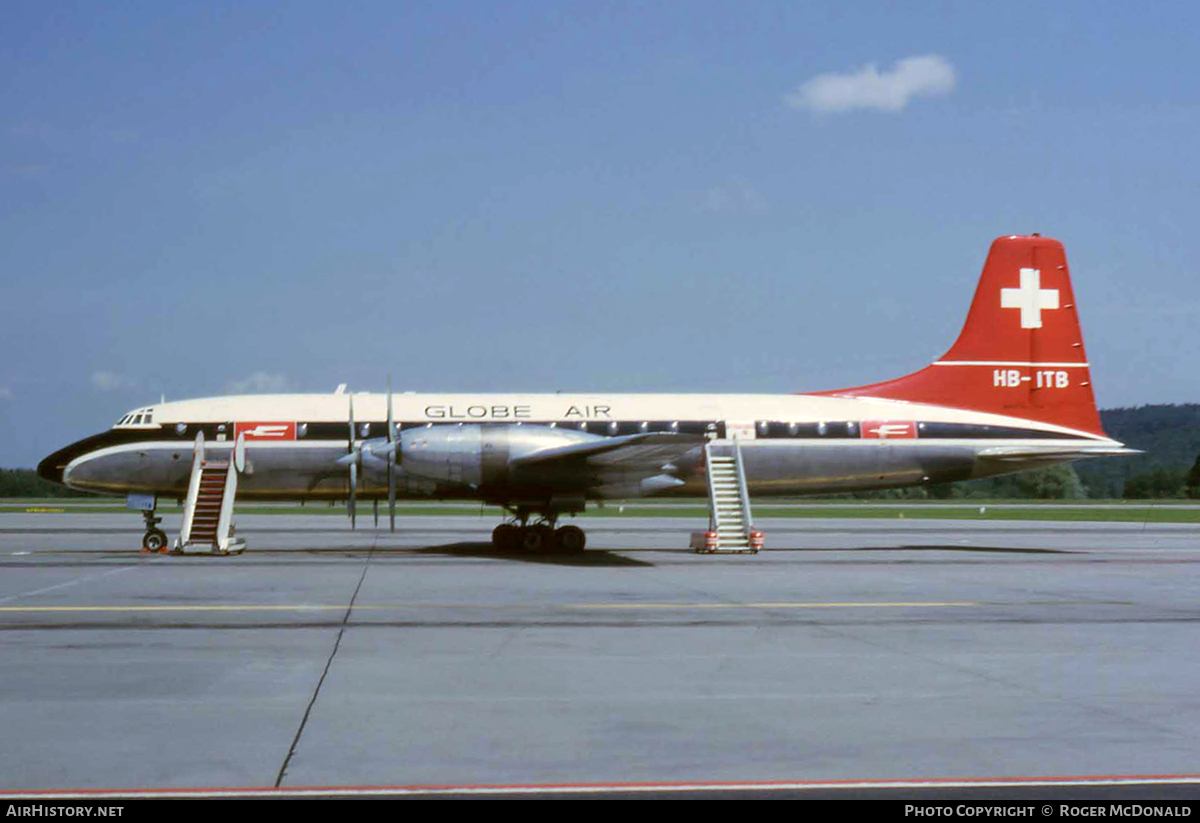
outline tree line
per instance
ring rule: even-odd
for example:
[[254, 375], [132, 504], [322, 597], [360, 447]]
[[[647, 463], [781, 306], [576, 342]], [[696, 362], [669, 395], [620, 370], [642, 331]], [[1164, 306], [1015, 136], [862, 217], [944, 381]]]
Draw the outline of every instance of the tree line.
[[92, 494], [71, 489], [44, 479], [31, 469], [0, 469], [0, 498], [7, 497], [92, 497]]

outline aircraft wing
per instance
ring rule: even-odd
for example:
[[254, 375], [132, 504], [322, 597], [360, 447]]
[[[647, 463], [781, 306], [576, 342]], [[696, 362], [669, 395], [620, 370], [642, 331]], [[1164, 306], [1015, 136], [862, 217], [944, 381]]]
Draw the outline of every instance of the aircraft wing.
[[609, 469], [636, 471], [641, 470], [661, 471], [662, 467], [703, 444], [705, 440], [703, 436], [673, 433], [641, 433], [547, 449], [511, 459], [513, 467], [532, 468], [546, 468], [580, 462], [600, 470]]

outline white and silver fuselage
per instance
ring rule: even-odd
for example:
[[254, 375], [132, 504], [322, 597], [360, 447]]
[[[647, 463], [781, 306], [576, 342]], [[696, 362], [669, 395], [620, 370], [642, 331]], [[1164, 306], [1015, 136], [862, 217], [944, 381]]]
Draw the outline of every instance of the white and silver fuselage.
[[[705, 494], [703, 440], [736, 437], [741, 445], [747, 478], [752, 494], [799, 494], [869, 489], [973, 479], [1086, 456], [1123, 453], [1120, 443], [1096, 434], [1015, 417], [891, 400], [820, 395], [554, 394], [394, 394], [394, 437], [405, 444], [396, 457], [396, 481], [401, 498], [479, 499], [499, 503], [544, 493], [576, 494], [585, 499]], [[247, 464], [237, 492], [239, 497], [264, 500], [345, 499], [349, 488], [344, 458], [364, 443], [387, 441], [386, 393], [231, 396], [163, 403], [126, 415], [116, 427], [60, 450], [44, 460], [38, 472], [75, 488], [114, 494], [143, 493], [182, 498], [187, 489], [195, 439], [202, 432], [207, 451], [218, 455], [244, 440]], [[679, 435], [679, 446], [670, 455], [633, 454], [629, 460], [528, 462], [528, 457], [600, 438], [621, 437], [646, 432]], [[386, 462], [365, 459], [359, 479], [359, 497], [386, 496]]]

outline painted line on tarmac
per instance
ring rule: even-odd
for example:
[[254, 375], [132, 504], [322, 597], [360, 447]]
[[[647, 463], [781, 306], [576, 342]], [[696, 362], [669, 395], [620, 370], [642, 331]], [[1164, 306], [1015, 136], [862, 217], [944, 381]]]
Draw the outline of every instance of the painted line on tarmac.
[[[105, 606], [89, 605], [0, 606], [0, 613], [87, 613], [256, 612], [290, 612], [339, 611], [370, 612], [399, 611], [416, 608], [495, 609], [553, 608], [571, 610], [627, 610], [748, 609], [848, 609], [871, 608], [957, 608], [1022, 605], [1030, 603], [994, 603], [967, 601], [892, 601], [870, 602], [839, 601], [815, 602], [773, 602], [739, 603], [703, 602], [668, 603], [590, 603], [522, 604], [435, 603], [429, 602], [371, 605], [325, 604], [252, 604], [248, 605], [224, 604], [148, 605]], [[1032, 605], [1096, 605], [1096, 601], [1037, 601]]]
[[192, 605], [123, 606], [14, 606], [0, 607], [0, 613], [95, 612], [125, 613], [184, 612], [238, 612], [261, 611], [344, 611], [350, 606], [346, 605], [213, 605], [196, 604]]
[[933, 607], [977, 607], [989, 605], [981, 602], [957, 601], [917, 601], [915, 602], [774, 602], [752, 603], [659, 603], [563, 604], [563, 608], [576, 609], [633, 610], [711, 609], [809, 609], [832, 608], [910, 608]]
[[[34, 596], [48, 592], [75, 586], [86, 582], [121, 573], [138, 567], [134, 566], [124, 566], [95, 574], [84, 576], [74, 580], [42, 588], [0, 598], [0, 603], [6, 603], [20, 598]], [[21, 610], [21, 607], [10, 607], [6, 609], [0, 608], [0, 610]]]

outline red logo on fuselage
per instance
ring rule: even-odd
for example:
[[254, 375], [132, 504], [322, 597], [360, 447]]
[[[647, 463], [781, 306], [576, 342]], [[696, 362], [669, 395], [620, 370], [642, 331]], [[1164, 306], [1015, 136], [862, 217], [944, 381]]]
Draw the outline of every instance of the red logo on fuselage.
[[234, 440], [240, 435], [244, 435], [246, 441], [263, 440], [295, 441], [296, 437], [296, 424], [292, 422], [235, 422]]
[[917, 424], [912, 421], [862, 421], [861, 426], [861, 438], [866, 439], [913, 439], [917, 437]]

